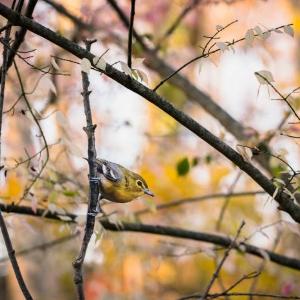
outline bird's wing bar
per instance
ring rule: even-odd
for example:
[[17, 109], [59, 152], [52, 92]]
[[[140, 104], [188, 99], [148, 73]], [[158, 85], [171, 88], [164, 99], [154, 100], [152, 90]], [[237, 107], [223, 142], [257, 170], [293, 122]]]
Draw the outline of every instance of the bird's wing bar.
[[97, 160], [98, 165], [97, 170], [102, 174], [109, 180], [115, 182], [117, 182], [121, 180], [122, 176], [121, 172], [118, 170], [117, 166], [113, 163], [108, 162], [104, 160], [98, 161]]

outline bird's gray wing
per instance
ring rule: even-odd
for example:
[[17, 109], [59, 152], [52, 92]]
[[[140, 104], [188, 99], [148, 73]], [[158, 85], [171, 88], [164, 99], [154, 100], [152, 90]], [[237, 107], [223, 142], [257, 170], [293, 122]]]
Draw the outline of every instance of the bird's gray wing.
[[100, 174], [102, 174], [109, 180], [115, 182], [121, 181], [122, 177], [122, 173], [117, 164], [110, 162], [100, 159], [102, 160], [97, 160], [97, 165], [98, 163], [97, 170]]

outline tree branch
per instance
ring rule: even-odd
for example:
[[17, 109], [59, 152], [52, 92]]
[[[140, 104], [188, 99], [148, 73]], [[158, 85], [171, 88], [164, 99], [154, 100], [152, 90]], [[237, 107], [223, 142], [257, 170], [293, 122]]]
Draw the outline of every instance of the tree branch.
[[[106, 64], [105, 70], [98, 70], [122, 85], [140, 95], [171, 116], [176, 120], [225, 156], [245, 172], [270, 195], [273, 196], [276, 188], [272, 182], [259, 170], [250, 163], [244, 160], [242, 156], [190, 117], [181, 111], [177, 109], [170, 103], [142, 84], [110, 65]], [[86, 58], [93, 62], [94, 55], [65, 38], [57, 34], [51, 30], [28, 18], [19, 15], [4, 5], [0, 3], [0, 14], [6, 18], [15, 25], [23, 26], [42, 37], [61, 47], [79, 58]], [[279, 204], [280, 209], [288, 213], [296, 222], [300, 223], [300, 208], [287, 193], [281, 193], [276, 195], [275, 199]]]
[[132, 45], [133, 27], [134, 22], [135, 8], [135, 0], [131, 0], [131, 7], [130, 22], [128, 32], [128, 57], [127, 64], [129, 68], [132, 68]]
[[[66, 236], [41, 244], [33, 246], [17, 252], [14, 254], [17, 256], [23, 256], [29, 254], [30, 254], [35, 251], [41, 250], [45, 251], [44, 250], [54, 247], [58, 245], [69, 241], [73, 239], [79, 235], [79, 232], [76, 232], [76, 233]], [[4, 258], [0, 258], [0, 263], [2, 263], [8, 260], [10, 258], [8, 257], [2, 257]]]
[[[9, 54], [7, 60], [7, 71], [11, 66], [12, 64], [16, 53], [24, 40], [27, 30], [26, 28], [22, 27], [21, 28], [18, 32], [15, 33], [15, 39], [11, 47], [11, 51], [9, 51]], [[27, 18], [32, 18], [32, 16], [33, 12], [38, 0], [30, 0], [26, 9], [25, 16], [29, 17]], [[2, 78], [0, 74], [0, 83]], [[19, 11], [21, 10], [20, 8]]]
[[[17, 281], [22, 292], [26, 300], [33, 300], [21, 273], [18, 263], [15, 256], [15, 251], [12, 245], [6, 225], [4, 219], [2, 212], [0, 207], [0, 226], [3, 237], [10, 261], [14, 271]], [[2, 81], [1, 80], [0, 101], [0, 161], [1, 163], [2, 134], [3, 112], [4, 100], [5, 88], [6, 78], [8, 67], [8, 60], [9, 50], [4, 46], [3, 53], [3, 59], [1, 71]], [[5, 34], [5, 41], [9, 42], [11, 30], [11, 27], [7, 27]]]
[[[95, 142], [95, 138], [94, 134], [96, 127], [93, 123], [89, 96], [91, 92], [89, 90], [89, 81], [88, 74], [82, 71], [82, 82], [83, 90], [82, 94], [87, 126], [84, 129], [87, 135], [88, 141], [88, 152], [89, 174], [89, 199], [87, 215], [84, 236], [82, 242], [81, 248], [79, 254], [75, 260], [73, 264], [74, 270], [75, 271], [74, 280], [77, 290], [78, 300], [84, 300], [85, 298], [83, 286], [83, 279], [82, 270], [85, 257], [89, 242], [94, 230], [95, 218], [97, 214], [97, 206], [99, 194], [101, 198], [99, 179], [97, 178], [96, 151]], [[87, 51], [90, 51], [91, 47], [95, 40], [91, 41], [85, 41]]]
[[[232, 240], [231, 238], [224, 236], [215, 234], [186, 230], [178, 228], [164, 226], [145, 224], [123, 222], [116, 224], [106, 220], [99, 220], [103, 227], [107, 230], [118, 232], [135, 232], [153, 234], [178, 238], [187, 239], [209, 243], [223, 247], [227, 247], [231, 244]], [[282, 255], [273, 252], [244, 242], [235, 243], [233, 248], [243, 253], [248, 253], [261, 258], [265, 259], [267, 255], [271, 261], [280, 265], [288, 267], [300, 271], [300, 260]], [[78, 215], [68, 213], [63, 215], [57, 213], [53, 213], [47, 210], [41, 209], [37, 209], [34, 212], [31, 207], [24, 206], [6, 205], [0, 203], [0, 208], [3, 212], [14, 213], [35, 217], [41, 217], [47, 219], [68, 223], [76, 223], [76, 219]], [[70, 220], [66, 222], [66, 216]]]
[[224, 265], [225, 262], [234, 246], [235, 245], [238, 238], [245, 223], [246, 222], [242, 221], [241, 225], [240, 225], [236, 234], [234, 238], [224, 253], [224, 254], [216, 269], [216, 271], [214, 272], [212, 277], [201, 298], [202, 299], [204, 300], [208, 294], [214, 282], [217, 278], [218, 277], [223, 265]]
[[[231, 116], [206, 94], [195, 87], [187, 78], [180, 74], [177, 74], [171, 78], [170, 82], [179, 88], [184, 91], [188, 98], [201, 106], [205, 110], [215, 118], [230, 132], [238, 139], [241, 140], [247, 139], [245, 132], [245, 128], [237, 121], [233, 118]], [[134, 36], [141, 46], [145, 52], [148, 58], [145, 63], [148, 67], [156, 71], [164, 78], [175, 72], [175, 70], [165, 62], [165, 60], [158, 57], [156, 53], [155, 49], [151, 49], [145, 44], [143, 40], [133, 27], [133, 32]], [[115, 0], [107, 0], [112, 7], [118, 15], [120, 19], [126, 28], [130, 27], [129, 26], [129, 22], [125, 14], [118, 5]]]
[[159, 40], [155, 48], [155, 51], [159, 50], [162, 43], [170, 37], [186, 16], [187, 15], [195, 8], [200, 4], [201, 0], [192, 0], [190, 4], [183, 9], [171, 25], [165, 32], [163, 35]]
[[[175, 207], [187, 204], [209, 200], [211, 199], [211, 200], [219, 198], [233, 198], [257, 195], [267, 193], [264, 191], [248, 191], [250, 192], [245, 191], [247, 192], [227, 193], [222, 193], [210, 194], [206, 195], [187, 198], [180, 199], [178, 200], [174, 200], [167, 203], [159, 204], [156, 206], [156, 210], [161, 210]], [[147, 208], [134, 212], [134, 215], [138, 216], [151, 212], [151, 209]]]

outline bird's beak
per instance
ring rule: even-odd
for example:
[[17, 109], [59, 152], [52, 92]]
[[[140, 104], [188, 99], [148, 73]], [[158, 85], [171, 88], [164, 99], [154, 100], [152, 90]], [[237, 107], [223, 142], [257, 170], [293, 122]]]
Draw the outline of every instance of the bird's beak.
[[154, 197], [154, 193], [153, 193], [148, 189], [144, 189], [144, 193], [150, 196]]

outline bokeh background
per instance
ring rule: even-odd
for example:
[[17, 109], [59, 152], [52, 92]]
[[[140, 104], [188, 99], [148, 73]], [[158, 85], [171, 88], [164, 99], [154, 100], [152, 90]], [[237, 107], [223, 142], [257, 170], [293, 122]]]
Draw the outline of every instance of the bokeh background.
[[[121, 220], [178, 227], [198, 231], [213, 232], [233, 236], [243, 220], [247, 223], [240, 236], [252, 244], [290, 256], [299, 258], [299, 229], [288, 216], [278, 211], [276, 203], [264, 194], [230, 198], [218, 198], [185, 204], [167, 209], [156, 209], [157, 205], [180, 199], [220, 193], [261, 190], [256, 184], [225, 158], [153, 105], [105, 76], [91, 70], [91, 102], [94, 121], [97, 125], [96, 138], [98, 156], [121, 164], [141, 174], [155, 194], [155, 199], [144, 197], [128, 204], [105, 204], [104, 209], [112, 221]], [[274, 33], [266, 40], [256, 39], [250, 47], [244, 42], [236, 43], [233, 51], [219, 52], [204, 61], [193, 63], [181, 72], [196, 86], [204, 91], [243, 125], [258, 132], [257, 140], [274, 135], [269, 145], [273, 153], [282, 155], [297, 171], [300, 162], [298, 140], [284, 136], [279, 133], [299, 134], [299, 125], [287, 123], [294, 120], [292, 115], [279, 130], [279, 125], [289, 111], [284, 102], [271, 100], [273, 92], [264, 85], [260, 86], [253, 72], [264, 70], [272, 72], [277, 87], [285, 94], [299, 85], [299, 51], [300, 3], [296, 0], [273, 0], [206, 1], [202, 0], [184, 19], [172, 35], [161, 43], [159, 55], [175, 68], [201, 53], [201, 46], [208, 40], [202, 36], [215, 34], [217, 25], [224, 26], [233, 21], [239, 20], [221, 34], [221, 41], [232, 41], [244, 36], [248, 29], [258, 26], [265, 30], [292, 23], [295, 33], [294, 38], [284, 33]], [[112, 233], [99, 227], [89, 248], [85, 268], [87, 299], [172, 299], [203, 290], [210, 280], [222, 251], [209, 244], [138, 233]], [[38, 116], [49, 146], [50, 157], [46, 167], [21, 204], [55, 210], [61, 209], [84, 216], [87, 196], [87, 163], [81, 158], [86, 156], [85, 120], [81, 95], [82, 91], [80, 65], [55, 58], [62, 75], [54, 76], [34, 70], [20, 59], [16, 59], [31, 105]], [[71, 235], [67, 241], [35, 250], [19, 257], [21, 267], [30, 288], [36, 299], [75, 299], [72, 262], [80, 247], [81, 237], [73, 234], [84, 227], [8, 213], [5, 218], [17, 252]], [[18, 202], [30, 184], [30, 180], [45, 161], [45, 150], [27, 164], [16, 165], [16, 160], [23, 160], [39, 151], [43, 146], [39, 133], [23, 101], [16, 102], [21, 92], [12, 67], [7, 82], [3, 138], [4, 168], [1, 172], [0, 201], [7, 204]], [[61, 3], [73, 14], [96, 29], [79, 31], [71, 20], [60, 14], [46, 1], [39, 1], [34, 12], [35, 20], [82, 45], [85, 38], [95, 38], [99, 41], [93, 45], [92, 52], [98, 55], [103, 54], [106, 61], [120, 68], [119, 61], [127, 61], [127, 31], [106, 1], [65, 1]], [[212, 291], [217, 292], [237, 281], [241, 276], [250, 272], [261, 270], [261, 274], [257, 279], [244, 281], [234, 290], [266, 292], [287, 295], [300, 293], [300, 281], [298, 272], [249, 255], [232, 251], [223, 268], [219, 281], [214, 284]], [[141, 35], [146, 35], [149, 43], [156, 45], [179, 14], [191, 2], [183, 0], [136, 1], [135, 27]], [[235, 149], [246, 141], [238, 141], [198, 105], [190, 101], [181, 90], [167, 83], [157, 91]], [[36, 49], [28, 60], [33, 65], [42, 67], [50, 64], [53, 56], [81, 62], [33, 33], [28, 33], [22, 50]], [[22, 299], [2, 241], [1, 240], [0, 299]], [[135, 43], [133, 66], [146, 73], [149, 87], [154, 87], [162, 78], [142, 62], [143, 53]], [[130, 1], [117, 1], [128, 16], [130, 11]], [[284, 168], [277, 159], [273, 159], [272, 168]], [[299, 102], [295, 94], [293, 105], [297, 110]], [[9, 6], [11, 1], [1, 0]]]

